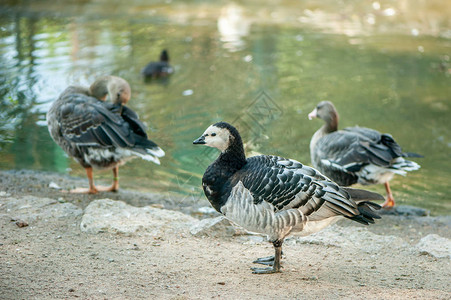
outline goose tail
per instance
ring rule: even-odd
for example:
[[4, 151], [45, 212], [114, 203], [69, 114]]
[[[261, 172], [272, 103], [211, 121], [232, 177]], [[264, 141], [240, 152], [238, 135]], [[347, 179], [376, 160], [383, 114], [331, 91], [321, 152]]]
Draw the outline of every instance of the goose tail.
[[386, 199], [381, 195], [374, 192], [364, 190], [345, 187], [343, 187], [348, 193], [353, 201], [356, 202], [359, 214], [349, 218], [352, 220], [365, 225], [374, 224], [376, 219], [382, 218], [375, 212], [380, 209], [382, 209], [380, 205], [370, 201], [376, 201], [380, 200], [383, 201]]

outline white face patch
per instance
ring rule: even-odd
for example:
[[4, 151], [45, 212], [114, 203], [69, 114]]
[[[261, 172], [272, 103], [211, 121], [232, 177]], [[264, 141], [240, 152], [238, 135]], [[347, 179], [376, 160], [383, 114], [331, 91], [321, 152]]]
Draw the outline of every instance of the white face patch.
[[227, 129], [223, 128], [219, 128], [213, 125], [210, 125], [206, 130], [203, 135], [205, 138], [205, 145], [216, 148], [223, 152], [227, 149], [230, 143], [230, 133]]

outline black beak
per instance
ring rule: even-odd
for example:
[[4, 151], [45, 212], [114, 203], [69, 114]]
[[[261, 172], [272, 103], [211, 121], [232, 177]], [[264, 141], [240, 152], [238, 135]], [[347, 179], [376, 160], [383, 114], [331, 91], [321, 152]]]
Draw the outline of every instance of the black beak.
[[193, 141], [193, 144], [205, 144], [205, 136], [203, 135], [201, 136], [197, 139]]

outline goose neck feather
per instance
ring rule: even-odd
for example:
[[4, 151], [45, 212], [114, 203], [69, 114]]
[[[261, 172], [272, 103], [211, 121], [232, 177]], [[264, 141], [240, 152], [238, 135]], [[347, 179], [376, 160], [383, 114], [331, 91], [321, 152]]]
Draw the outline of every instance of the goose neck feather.
[[219, 212], [221, 207], [225, 204], [232, 188], [230, 178], [247, 163], [243, 145], [240, 135], [236, 132], [231, 131], [232, 135], [230, 141], [229, 147], [219, 155], [219, 156], [207, 169], [202, 179], [204, 191], [208, 199], [214, 208]]
[[327, 124], [324, 124], [321, 128], [316, 131], [312, 137], [311, 141], [310, 142], [310, 151], [312, 158], [312, 162], [315, 158], [316, 153], [315, 149], [317, 142], [323, 137], [332, 132], [333, 131], [329, 131], [330, 128], [328, 128]]
[[318, 117], [322, 119], [326, 123], [316, 131], [312, 138], [310, 142], [310, 150], [312, 161], [315, 161], [316, 155], [315, 147], [318, 141], [323, 137], [329, 134], [338, 130], [338, 123], [339, 117], [337, 112], [335, 108], [331, 102], [330, 105], [326, 105], [326, 108], [320, 108], [322, 111], [318, 113]]
[[330, 133], [338, 130], [338, 120], [339, 119], [338, 114], [336, 111], [332, 111], [328, 116], [324, 118], [325, 124], [322, 128], [325, 128], [323, 129], [326, 133]]

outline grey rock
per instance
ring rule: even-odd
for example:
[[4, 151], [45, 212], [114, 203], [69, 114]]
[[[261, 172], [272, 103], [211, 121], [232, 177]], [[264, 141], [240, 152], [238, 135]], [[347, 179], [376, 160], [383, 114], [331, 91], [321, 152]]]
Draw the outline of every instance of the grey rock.
[[344, 248], [352, 248], [369, 253], [380, 252], [382, 249], [387, 248], [394, 249], [409, 248], [408, 244], [398, 237], [387, 235], [378, 235], [371, 232], [366, 228], [362, 227], [342, 227], [335, 224], [321, 231], [306, 237], [296, 237], [297, 241], [302, 244], [314, 244]]
[[126, 204], [125, 202], [108, 199], [99, 199], [91, 202], [86, 208], [80, 224], [81, 231], [94, 234], [102, 232], [118, 233], [129, 235], [139, 232], [155, 235], [160, 235], [166, 232], [177, 233], [185, 233], [198, 220], [180, 212], [148, 206], [144, 207], [136, 207]]
[[4, 191], [0, 191], [0, 197], [8, 197], [12, 195]]
[[250, 245], [254, 245], [258, 244], [267, 243], [267, 237], [262, 235], [244, 235], [240, 237], [240, 240], [243, 241], [243, 244]]
[[447, 238], [442, 237], [436, 234], [429, 234], [421, 239], [417, 245], [415, 246], [418, 251], [422, 254], [428, 254], [437, 258], [447, 258], [451, 259], [451, 240]]
[[405, 216], [428, 216], [430, 215], [430, 211], [426, 209], [418, 207], [407, 205], [400, 205], [389, 209], [384, 209], [380, 210], [381, 215], [382, 214], [390, 215]]
[[24, 196], [19, 198], [12, 197], [0, 198], [0, 211], [15, 220], [22, 220], [30, 223], [39, 220], [46, 220], [46, 221], [58, 218], [77, 217], [82, 214], [82, 209], [70, 203], [59, 203], [56, 199], [43, 198], [32, 196]]
[[234, 226], [223, 216], [218, 216], [220, 217], [210, 218], [204, 219], [199, 221], [190, 228], [190, 231], [192, 235], [199, 237], [203, 236], [218, 237], [232, 236], [236, 234], [236, 230]]
[[49, 188], [60, 190], [61, 188], [58, 184], [52, 181], [52, 182], [49, 183]]
[[211, 207], [207, 206], [199, 207], [197, 211], [202, 214], [214, 214], [218, 212], [214, 209], [214, 208], [210, 206]]

